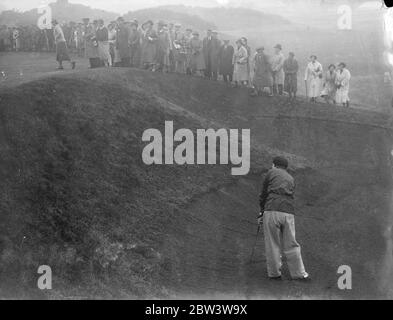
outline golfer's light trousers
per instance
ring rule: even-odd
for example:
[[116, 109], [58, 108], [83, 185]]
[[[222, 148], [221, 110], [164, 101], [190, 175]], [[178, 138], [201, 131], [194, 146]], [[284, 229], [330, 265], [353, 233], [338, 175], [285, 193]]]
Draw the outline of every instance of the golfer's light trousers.
[[295, 219], [294, 215], [280, 212], [266, 211], [264, 214], [264, 228], [265, 246], [267, 263], [268, 275], [271, 278], [280, 277], [281, 275], [282, 264], [281, 243], [283, 250], [292, 279], [300, 279], [308, 276], [305, 270], [301, 254], [301, 249], [299, 244], [296, 240], [295, 233]]

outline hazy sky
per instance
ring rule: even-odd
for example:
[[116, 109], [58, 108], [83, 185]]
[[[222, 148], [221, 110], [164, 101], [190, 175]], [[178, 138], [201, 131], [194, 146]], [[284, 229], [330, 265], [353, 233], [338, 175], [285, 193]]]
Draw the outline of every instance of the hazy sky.
[[[173, 4], [180, 4], [200, 6], [210, 6], [225, 5], [229, 4], [234, 5], [241, 5], [248, 7], [258, 6], [260, 8], [265, 5], [274, 6], [279, 6], [281, 5], [279, 0], [68, 0], [72, 3], [77, 3], [87, 5], [96, 8], [119, 13], [124, 13], [133, 10], [162, 5]], [[57, 0], [0, 0], [0, 10], [9, 9], [15, 9], [23, 11], [36, 8], [43, 3], [50, 3]], [[314, 2], [319, 3], [321, 0], [303, 0], [306, 2]], [[348, 0], [340, 0], [344, 2]]]
[[[148, 7], [170, 4], [181, 4], [198, 5], [202, 2], [205, 5], [210, 5], [215, 6], [218, 4], [226, 4], [229, 0], [185, 0], [187, 1], [181, 0], [70, 0], [71, 3], [77, 3], [87, 5], [92, 7], [121, 13]], [[54, 2], [56, 0], [0, 0], [0, 9], [17, 9], [23, 11], [38, 7], [42, 3]]]

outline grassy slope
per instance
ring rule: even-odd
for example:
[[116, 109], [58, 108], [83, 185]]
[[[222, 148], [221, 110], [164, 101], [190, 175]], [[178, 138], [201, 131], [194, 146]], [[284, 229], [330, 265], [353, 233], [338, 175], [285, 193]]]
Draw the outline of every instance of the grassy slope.
[[[24, 283], [15, 290], [31, 288], [34, 280], [37, 265], [48, 264], [53, 267], [58, 286], [62, 286], [64, 282], [83, 287], [106, 288], [109, 282], [114, 287], [128, 288], [127, 294], [143, 295], [158, 292], [149, 285], [155, 273], [151, 259], [157, 258], [153, 251], [142, 248], [147, 245], [159, 243], [162, 227], [168, 224], [173, 216], [175, 208], [189, 200], [193, 195], [205, 192], [228, 179], [228, 170], [224, 167], [215, 168], [211, 167], [147, 167], [142, 164], [141, 157], [142, 150], [141, 137], [146, 128], [162, 128], [166, 118], [190, 128], [201, 126], [195, 120], [160, 110], [155, 100], [141, 93], [120, 88], [116, 84], [110, 85], [97, 84], [89, 80], [47, 79], [24, 85], [1, 96], [1, 147], [3, 155], [1, 159], [1, 244], [3, 251], [1, 258], [3, 292], [10, 292], [15, 283]], [[106, 265], [120, 253], [124, 256], [113, 270]], [[142, 256], [135, 254], [135, 250], [142, 250]], [[113, 278], [108, 278], [111, 273], [121, 276]], [[16, 263], [20, 266], [16, 271], [13, 267]]]

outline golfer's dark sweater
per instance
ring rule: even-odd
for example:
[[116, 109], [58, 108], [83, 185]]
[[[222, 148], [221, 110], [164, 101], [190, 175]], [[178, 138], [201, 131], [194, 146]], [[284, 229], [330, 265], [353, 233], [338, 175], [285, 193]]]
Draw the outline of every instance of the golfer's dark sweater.
[[268, 172], [265, 179], [263, 184], [263, 188], [262, 192], [260, 196], [260, 202], [261, 212], [270, 211], [276, 211], [291, 214], [295, 214], [294, 201], [295, 184], [294, 179], [286, 170], [278, 168], [274, 168]]

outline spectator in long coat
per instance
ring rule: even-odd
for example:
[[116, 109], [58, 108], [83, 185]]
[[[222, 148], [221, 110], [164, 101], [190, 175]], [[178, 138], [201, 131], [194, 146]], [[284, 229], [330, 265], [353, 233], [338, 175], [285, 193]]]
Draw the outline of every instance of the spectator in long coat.
[[207, 30], [206, 36], [203, 40], [203, 51], [205, 63], [206, 64], [205, 75], [206, 78], [210, 78], [211, 76], [211, 68], [209, 56], [209, 52], [211, 51], [212, 33], [212, 30], [208, 29], [210, 30]]
[[240, 39], [236, 42], [237, 48], [235, 51], [233, 59], [234, 69], [234, 75], [233, 82], [234, 80], [234, 85], [237, 86], [247, 85], [249, 80], [248, 61], [249, 60], [248, 55], [247, 49], [244, 47], [241, 39]]
[[337, 89], [336, 98], [336, 103], [341, 104], [345, 107], [349, 107], [350, 103], [349, 93], [351, 74], [347, 68], [345, 63], [340, 63], [338, 67], [336, 78], [336, 85]]
[[175, 57], [175, 53], [174, 44], [175, 38], [174, 23], [170, 22], [168, 26], [168, 33], [170, 41], [170, 51], [169, 55], [170, 65], [170, 72], [175, 72], [176, 68]]
[[326, 103], [330, 104], [331, 102], [336, 105], [336, 90], [337, 92], [336, 83], [336, 77], [337, 75], [336, 70], [336, 66], [333, 64], [331, 64], [328, 69], [328, 70], [325, 75], [322, 93], [321, 92], [321, 97], [325, 98]]
[[157, 60], [157, 46], [158, 42], [157, 33], [153, 29], [154, 23], [150, 20], [144, 23], [142, 27], [143, 31], [142, 38], [142, 67], [148, 70], [155, 71]]
[[184, 45], [185, 43], [186, 62], [185, 64], [186, 72], [187, 75], [191, 75], [191, 65], [190, 67], [191, 61], [191, 54], [192, 56], [190, 43], [193, 36], [193, 31], [191, 28], [187, 28], [184, 36], [185, 40]]
[[233, 46], [229, 44], [229, 40], [224, 40], [224, 43], [220, 49], [219, 60], [220, 67], [219, 68], [219, 74], [223, 76], [223, 80], [226, 82], [232, 83], [233, 79], [233, 60], [234, 50]]
[[250, 46], [248, 44], [248, 39], [246, 37], [242, 37], [241, 40], [243, 45], [247, 51], [248, 55], [248, 63], [247, 61], [248, 74], [249, 80], [247, 81], [249, 84], [251, 77], [251, 64], [252, 60], [251, 56], [252, 54], [252, 50]]
[[120, 58], [121, 62], [120, 65], [123, 67], [128, 67], [130, 66], [131, 54], [129, 44], [130, 31], [123, 18], [119, 17], [121, 18], [118, 18], [118, 26], [116, 40], [116, 47], [119, 53]]
[[210, 42], [208, 39], [206, 42], [206, 47], [204, 44], [204, 56], [206, 65], [206, 69], [205, 73], [208, 79], [211, 79], [216, 81], [218, 79], [219, 63], [219, 58], [221, 47], [221, 43], [219, 39], [218, 38], [218, 32], [216, 31], [211, 31]]
[[284, 61], [283, 70], [285, 74], [284, 89], [289, 95], [290, 100], [291, 98], [296, 99], [297, 89], [297, 78], [299, 69], [299, 65], [296, 59], [295, 58], [295, 54], [292, 52], [290, 52], [288, 58]]
[[116, 39], [117, 33], [116, 28], [116, 24], [115, 22], [111, 22], [108, 27], [108, 41], [110, 46], [111, 64], [113, 66], [117, 66], [119, 65], [121, 61], [120, 59], [119, 52], [116, 47]]
[[96, 68], [101, 66], [100, 61], [98, 48], [98, 44], [96, 40], [96, 35], [94, 26], [90, 23], [85, 29], [85, 54], [87, 59], [88, 57], [90, 65], [90, 68]]
[[175, 28], [173, 36], [173, 51], [175, 66], [175, 72], [183, 74], [186, 73], [187, 53], [187, 40], [185, 35], [182, 31], [181, 28], [182, 28], [181, 24], [177, 23], [176, 25], [175, 23]]
[[56, 50], [57, 60], [59, 65], [58, 69], [64, 69], [63, 66], [63, 61], [68, 61], [73, 69], [75, 69], [75, 62], [70, 59], [66, 42], [62, 29], [56, 20], [52, 20], [52, 24], [54, 28], [53, 32], [56, 45]]
[[321, 85], [323, 77], [323, 68], [321, 64], [317, 61], [317, 56], [313, 55], [310, 58], [310, 62], [307, 66], [305, 74], [305, 79], [307, 90], [307, 94], [311, 101], [312, 102], [316, 102], [318, 97], [320, 96], [321, 90]]
[[199, 33], [194, 31], [193, 36], [194, 37], [190, 40], [191, 58], [190, 67], [191, 69], [191, 73], [194, 74], [202, 75], [206, 67], [203, 52], [203, 44], [202, 40], [199, 39]]
[[96, 32], [96, 39], [98, 44], [98, 48], [100, 59], [101, 60], [103, 65], [106, 66], [111, 66], [111, 63], [112, 59], [110, 53], [109, 35], [108, 30], [104, 24], [104, 22], [101, 18], [98, 22], [98, 28]]
[[170, 39], [166, 23], [162, 22], [161, 20], [158, 24], [158, 28], [157, 37], [158, 37], [157, 44], [157, 71], [165, 72], [169, 72], [170, 66], [169, 56], [170, 50]]
[[284, 62], [285, 58], [283, 54], [282, 53], [282, 47], [279, 43], [273, 48], [275, 49], [275, 53], [272, 58], [271, 62], [273, 79], [273, 93], [280, 94], [278, 95], [283, 95], [283, 92], [285, 76], [283, 69]]
[[269, 57], [264, 53], [264, 47], [257, 48], [257, 53], [254, 58], [254, 78], [253, 83], [255, 90], [255, 95], [260, 95], [263, 93], [265, 88], [269, 88], [269, 96], [272, 96], [272, 81], [271, 66], [269, 61]]

